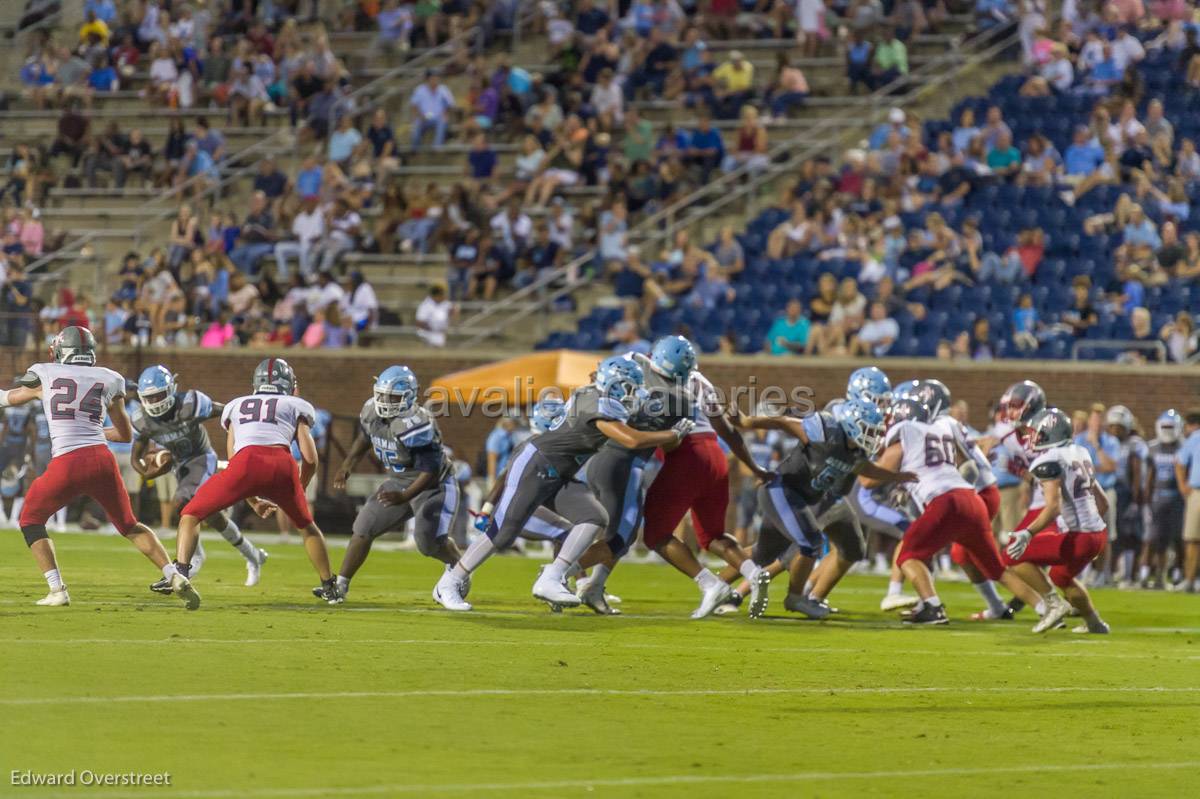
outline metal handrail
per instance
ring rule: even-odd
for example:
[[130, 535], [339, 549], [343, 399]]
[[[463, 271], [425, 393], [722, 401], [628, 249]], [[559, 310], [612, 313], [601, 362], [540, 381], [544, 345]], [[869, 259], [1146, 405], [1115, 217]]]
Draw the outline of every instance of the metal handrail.
[[[255, 166], [254, 159], [247, 161], [246, 157], [265, 149], [282, 146], [285, 138], [292, 130], [286, 126], [281, 126], [277, 132], [222, 159], [220, 165], [241, 162], [242, 166], [222, 176], [221, 180], [208, 187], [197, 199], [202, 199], [220, 191]], [[468, 37], [475, 35], [477, 28], [472, 27], [434, 48], [427, 49], [414, 58], [396, 67], [343, 98], [342, 103], [350, 102], [410, 71], [419, 63], [430, 60], [434, 55], [455, 47]], [[96, 233], [89, 233], [75, 239], [51, 253], [46, 254], [29, 265], [27, 269], [31, 271], [56, 260], [60, 253], [80, 250], [96, 238]], [[200, 177], [196, 175], [178, 186], [171, 187], [138, 206], [137, 210], [146, 209], [175, 200], [185, 188], [195, 185]], [[137, 242], [147, 229], [178, 212], [177, 206], [162, 209], [133, 228], [131, 237]], [[362, 109], [360, 113], [374, 109], [383, 98], [391, 97], [398, 89], [393, 87]], [[70, 269], [69, 264], [54, 273]], [[407, 82], [399, 82], [407, 87]]]
[[1072, 344], [1071, 353], [1072, 360], [1080, 360], [1079, 355], [1080, 350], [1086, 348], [1117, 350], [1144, 350], [1156, 352], [1160, 362], [1166, 364], [1168, 352], [1164, 343], [1160, 341], [1146, 341], [1111, 339], [1085, 339], [1076, 341]]
[[[801, 144], [824, 131], [841, 128], [841, 121], [823, 120], [802, 133], [778, 144], [767, 151], [771, 167], [757, 176], [751, 176], [749, 165], [744, 165], [720, 177], [639, 222], [626, 234], [629, 239], [685, 209], [696, 207], [702, 197], [717, 192], [718, 198], [710, 205], [702, 206], [683, 223], [676, 221], [657, 231], [646, 233], [643, 241], [661, 241], [685, 225], [774, 179], [798, 160], [806, 160], [839, 143], [834, 136], [814, 146]], [[464, 345], [471, 346], [520, 321], [555, 300], [589, 282], [586, 278], [578, 280], [542, 299], [535, 311], [511, 312], [510, 304], [545, 290], [571, 273], [582, 274], [586, 265], [594, 260], [597, 252], [593, 249], [463, 322], [455, 332], [470, 336]], [[914, 77], [923, 77], [924, 72], [935, 72], [949, 59], [960, 63], [958, 69], [937, 74], [916, 88], [924, 91], [948, 81], [959, 72], [972, 67], [1015, 44], [1020, 38], [1015, 32], [975, 52], [974, 56], [961, 61], [962, 51], [944, 55], [861, 98], [861, 104], [871, 109], [863, 125], [875, 124], [882, 115], [881, 105], [892, 105], [897, 99], [891, 92], [906, 84], [915, 86]], [[503, 323], [479, 330], [479, 322], [499, 313], [505, 314]], [[996, 39], [996, 31], [987, 31], [971, 41], [977, 45]], [[737, 187], [742, 178], [749, 181]]]

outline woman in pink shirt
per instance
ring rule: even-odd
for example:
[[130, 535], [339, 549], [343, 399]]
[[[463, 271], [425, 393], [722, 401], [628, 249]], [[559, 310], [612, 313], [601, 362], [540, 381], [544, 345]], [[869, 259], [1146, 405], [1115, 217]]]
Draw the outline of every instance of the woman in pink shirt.
[[234, 338], [235, 332], [226, 312], [222, 311], [218, 318], [211, 323], [203, 334], [200, 343], [201, 348], [223, 348]]
[[19, 240], [27, 255], [36, 257], [43, 255], [44, 241], [44, 227], [40, 220], [40, 213], [34, 209], [25, 208], [22, 212], [22, 216], [19, 233]]

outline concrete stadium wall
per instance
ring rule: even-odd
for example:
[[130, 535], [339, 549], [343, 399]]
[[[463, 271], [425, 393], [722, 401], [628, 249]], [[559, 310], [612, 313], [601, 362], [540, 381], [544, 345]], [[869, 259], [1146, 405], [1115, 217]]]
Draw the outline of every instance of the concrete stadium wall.
[[[972, 422], [977, 425], [986, 425], [986, 407], [1008, 385], [1020, 379], [1036, 379], [1046, 390], [1051, 403], [1070, 411], [1096, 402], [1127, 404], [1149, 431], [1158, 413], [1171, 406], [1181, 410], [1200, 405], [1200, 369], [1176, 366], [1122, 366], [1089, 363], [1007, 361], [983, 364], [897, 358], [882, 364], [894, 381], [931, 376], [944, 380], [955, 396], [970, 402]], [[372, 377], [389, 364], [401, 362], [411, 365], [424, 386], [440, 375], [508, 357], [512, 353], [451, 351], [436, 353], [420, 350], [286, 352], [286, 357], [297, 371], [302, 394], [316, 405], [344, 417], [354, 417], [369, 394]], [[220, 401], [245, 393], [255, 364], [267, 353], [250, 350], [184, 350], [144, 351], [128, 348], [111, 348], [103, 353], [101, 363], [134, 379], [144, 366], [161, 362], [178, 373], [183, 386], [200, 388]], [[767, 386], [779, 386], [789, 391], [808, 386], [817, 405], [843, 392], [848, 372], [867, 362], [852, 360], [706, 356], [701, 360], [705, 373], [725, 392], [752, 385], [760, 391]], [[486, 435], [494, 423], [478, 412], [466, 417], [454, 409], [441, 423], [448, 443], [473, 464]], [[0, 366], [10, 376], [22, 374], [32, 359], [28, 351], [0, 348]], [[352, 424], [335, 424], [334, 435], [348, 445]], [[740, 405], [746, 410], [749, 395], [743, 394]]]

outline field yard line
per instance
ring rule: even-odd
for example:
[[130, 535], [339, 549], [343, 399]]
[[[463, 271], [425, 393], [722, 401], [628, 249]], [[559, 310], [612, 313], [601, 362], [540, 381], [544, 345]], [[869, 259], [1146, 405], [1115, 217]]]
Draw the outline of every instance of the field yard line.
[[[1003, 776], [1152, 769], [1180, 770], [1200, 767], [1200, 761], [1164, 762], [1149, 760], [1141, 762], [1065, 764], [1038, 764], [1024, 763], [1000, 767], [965, 767], [934, 769], [851, 771], [814, 771], [779, 774], [690, 774], [635, 777], [480, 783], [438, 784], [391, 784], [323, 787], [210, 789], [157, 792], [153, 795], [175, 799], [222, 799], [242, 797], [307, 797], [450, 793], [466, 793], [581, 789], [726, 784], [762, 784], [819, 781], [962, 777], [999, 775]], [[95, 799], [119, 799], [123, 797], [145, 795], [135, 792], [103, 792], [87, 794]], [[63, 792], [49, 795], [66, 799], [79, 794]]]
[[[0, 638], [0, 645], [183, 645], [238, 645], [325, 644], [341, 646], [349, 644], [415, 646], [454, 646], [573, 647], [644, 650], [676, 650], [728, 652], [730, 646], [680, 644], [676, 645], [630, 642], [606, 642], [599, 644], [593, 641], [565, 640], [479, 640], [348, 638], [323, 637], [315, 638], [256, 638], [238, 639], [186, 638], [179, 637], [160, 639], [85, 638], [75, 639], [40, 639]], [[956, 651], [950, 650], [902, 649], [899, 654], [927, 656], [1012, 657], [1127, 659], [1156, 659], [1173, 656], [1185, 660], [1200, 660], [1200, 654], [1183, 654], [1191, 650], [1158, 650], [1154, 653], [1058, 652], [997, 650]], [[861, 654], [870, 651], [865, 647], [752, 647], [753, 652], [787, 654]], [[1066, 643], [1081, 643], [1076, 639], [1068, 639]]]
[[868, 695], [956, 693], [961, 694], [981, 694], [1012, 693], [1016, 694], [1133, 693], [1191, 694], [1200, 692], [1200, 686], [1125, 686], [1109, 687], [1087, 686], [976, 686], [972, 687], [930, 686], [910, 687], [864, 687], [846, 688], [824, 687], [723, 689], [610, 689], [588, 688], [543, 688], [432, 690], [241, 693], [170, 695], [50, 697], [0, 698], [0, 706], [12, 706], [219, 701], [259, 701], [333, 699], [366, 699], [444, 697], [456, 698], [538, 696], [610, 696], [633, 697], [792, 695]]

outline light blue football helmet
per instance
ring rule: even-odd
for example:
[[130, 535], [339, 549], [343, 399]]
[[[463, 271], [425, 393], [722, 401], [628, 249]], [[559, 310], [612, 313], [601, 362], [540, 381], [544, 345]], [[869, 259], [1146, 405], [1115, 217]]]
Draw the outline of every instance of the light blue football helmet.
[[848, 398], [835, 410], [835, 417], [848, 438], [870, 456], [874, 456], [882, 443], [885, 430], [885, 420], [883, 412], [872, 402], [858, 398]]
[[651, 353], [650, 362], [655, 371], [664, 376], [679, 382], [686, 380], [697, 364], [697, 356], [694, 347], [690, 341], [682, 336], [675, 335], [664, 337], [655, 342]]
[[1156, 437], [1158, 441], [1169, 444], [1176, 443], [1181, 438], [1184, 425], [1183, 419], [1180, 413], [1174, 409], [1168, 409], [1161, 414], [1156, 421], [1155, 427]]
[[594, 383], [603, 397], [614, 400], [622, 404], [630, 414], [635, 412], [645, 394], [644, 387], [645, 380], [644, 373], [640, 365], [630, 358], [623, 356], [610, 356], [601, 362], [597, 368]]
[[146, 368], [139, 377], [137, 384], [137, 392], [139, 400], [145, 413], [152, 417], [160, 417], [168, 413], [175, 404], [176, 384], [176, 377], [165, 366], [155, 365]]
[[562, 399], [556, 397], [544, 399], [535, 404], [529, 415], [530, 427], [534, 434], [541, 434], [557, 427], [566, 414], [566, 405]]
[[376, 413], [381, 418], [392, 418], [408, 415], [416, 405], [419, 392], [418, 380], [412, 370], [407, 366], [395, 365], [387, 368], [375, 379], [373, 391], [373, 401]]
[[890, 381], [886, 374], [879, 368], [872, 366], [857, 369], [851, 375], [848, 381], [846, 393], [847, 398], [855, 398], [864, 399], [882, 407], [891, 401], [892, 389]]

